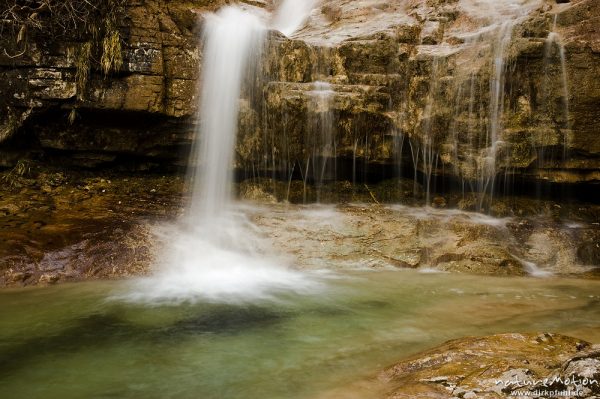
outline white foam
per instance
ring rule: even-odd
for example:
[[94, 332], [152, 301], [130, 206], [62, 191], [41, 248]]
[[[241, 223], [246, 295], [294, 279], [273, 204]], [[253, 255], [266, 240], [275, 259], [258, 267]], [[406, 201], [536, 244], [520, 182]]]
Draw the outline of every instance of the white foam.
[[273, 18], [271, 25], [274, 29], [278, 30], [288, 37], [304, 26], [311, 12], [316, 6], [318, 2], [317, 0], [283, 0], [277, 10]]
[[131, 302], [143, 302], [155, 304], [176, 304], [184, 302], [202, 302], [237, 303], [276, 300], [280, 293], [308, 294], [317, 292], [324, 288], [324, 278], [329, 275], [317, 272], [311, 273], [291, 269], [287, 259], [270, 255], [274, 252], [267, 241], [261, 238], [255, 226], [245, 219], [242, 214], [231, 213], [214, 220], [212, 227], [192, 227], [183, 224], [160, 227], [157, 234], [161, 239], [171, 241], [168, 249], [158, 262], [157, 269], [152, 276], [133, 280], [129, 292], [118, 296], [118, 299]]
[[430, 267], [425, 267], [421, 268], [419, 268], [416, 270], [420, 273], [425, 274], [448, 274], [449, 272]]
[[433, 220], [437, 219], [443, 221], [449, 221], [455, 219], [462, 218], [473, 224], [486, 225], [494, 227], [505, 227], [512, 219], [507, 217], [505, 218], [500, 218], [475, 212], [465, 211], [457, 209], [443, 209], [428, 207], [414, 207], [397, 204], [395, 205], [390, 205], [389, 208], [411, 216], [420, 220]]
[[538, 265], [534, 263], [520, 258], [512, 254], [513, 257], [521, 263], [525, 270], [528, 274], [534, 277], [538, 277], [542, 278], [549, 277], [553, 276], [553, 273], [549, 271], [541, 269]]
[[513, 20], [527, 15], [544, 4], [542, 0], [461, 0], [459, 6], [462, 10], [473, 17], [489, 21], [490, 24], [497, 25], [507, 20]]

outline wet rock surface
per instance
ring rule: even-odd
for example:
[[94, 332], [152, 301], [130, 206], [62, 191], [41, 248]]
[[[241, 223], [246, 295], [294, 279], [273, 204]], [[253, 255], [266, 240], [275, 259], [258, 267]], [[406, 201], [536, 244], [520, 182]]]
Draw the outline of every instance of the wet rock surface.
[[[292, 37], [308, 46], [296, 64], [305, 72], [300, 82], [327, 80], [334, 84], [335, 98], [330, 109], [335, 119], [336, 155], [368, 163], [399, 163], [424, 173], [452, 176], [472, 183], [497, 172], [550, 182], [597, 181], [597, 159], [594, 112], [588, 106], [597, 102], [598, 92], [592, 82], [585, 88], [572, 86], [573, 78], [586, 81], [599, 74], [597, 54], [592, 50], [598, 34], [585, 20], [597, 20], [598, 9], [593, 2], [581, 1], [558, 5], [553, 2], [525, 1], [515, 7], [507, 2], [487, 8], [484, 2], [421, 2], [331, 1], [319, 12], [313, 14], [307, 26]], [[277, 95], [270, 91], [265, 100], [271, 114], [279, 115], [268, 128], [274, 138], [270, 143], [289, 158], [284, 161], [306, 166], [311, 134], [306, 111], [311, 85], [276, 83]], [[286, 147], [289, 140], [305, 140], [300, 152], [295, 146]], [[326, 16], [331, 9], [339, 10], [339, 16], [333, 20]], [[487, 171], [490, 157], [495, 158], [493, 171]], [[290, 80], [285, 73], [275, 73], [279, 80]], [[497, 71], [493, 63], [500, 58], [503, 64]], [[286, 46], [279, 46], [274, 53], [279, 54]], [[366, 93], [378, 93], [379, 100]], [[489, 89], [498, 84], [498, 91]], [[281, 65], [279, 71], [290, 69]]]
[[0, 286], [15, 286], [43, 284], [90, 279], [122, 277], [146, 273], [153, 261], [157, 245], [148, 226], [171, 215], [180, 196], [177, 190], [181, 190], [181, 179], [156, 176], [134, 177], [115, 174], [101, 176], [44, 168], [42, 172], [36, 165], [25, 164], [21, 175], [2, 174], [3, 185], [0, 203]]
[[[479, 2], [331, 0], [314, 10], [307, 24], [290, 39], [272, 30], [265, 45], [261, 72], [241, 100], [235, 167], [238, 176], [254, 177], [237, 185], [241, 198], [273, 204], [253, 214], [256, 222], [283, 253], [293, 254], [299, 267], [352, 266], [423, 268], [444, 271], [510, 275], [555, 273], [597, 276], [599, 263], [598, 207], [584, 202], [565, 203], [564, 198], [597, 199], [598, 170], [597, 117], [599, 69], [597, 20], [600, 14], [596, 1], [582, 0], [559, 5], [552, 1], [526, 0], [517, 8], [495, 6], [482, 13]], [[30, 30], [23, 54], [16, 36], [7, 34], [0, 39], [7, 51], [0, 54], [0, 140], [0, 166], [6, 167], [0, 210], [3, 226], [2, 262], [5, 286], [143, 273], [152, 262], [152, 235], [145, 226], [148, 220], [173, 218], [181, 209], [182, 180], [130, 174], [134, 171], [171, 171], [185, 168], [196, 125], [197, 91], [202, 52], [199, 36], [203, 14], [223, 5], [223, 1], [140, 1], [127, 2], [112, 23], [119, 36], [121, 63], [107, 74], [96, 61], [102, 54], [91, 53], [92, 64], [82, 67], [80, 57], [88, 39], [85, 32], [52, 41], [41, 31]], [[546, 189], [541, 183], [587, 185], [580, 195], [540, 200], [530, 199]], [[73, 172], [46, 165], [29, 175], [28, 158], [88, 171]], [[283, 203], [344, 203], [336, 207], [313, 209]], [[436, 174], [458, 187], [462, 192], [434, 187]], [[269, 2], [248, 2], [258, 14], [274, 6]], [[520, 197], [512, 188], [517, 176], [529, 197]], [[505, 64], [502, 73], [493, 73], [498, 54]], [[515, 23], [502, 27], [496, 22], [505, 18]], [[86, 69], [89, 75], [84, 85], [79, 78]], [[509, 196], [497, 196], [503, 184]], [[477, 211], [500, 219], [461, 211]], [[490, 146], [492, 127], [497, 141]], [[498, 86], [495, 100], [489, 88]], [[111, 174], [110, 168], [128, 172]], [[410, 178], [386, 180], [399, 175]]]
[[[349, 183], [318, 187], [263, 180], [237, 183], [240, 197], [251, 202], [243, 210], [271, 244], [273, 252], [289, 257], [292, 264], [300, 268], [352, 269], [357, 268], [411, 268], [426, 271], [470, 273], [489, 275], [555, 275], [599, 278], [598, 248], [599, 232], [597, 206], [586, 204], [562, 204], [528, 199], [497, 201], [495, 216], [472, 212], [473, 208], [460, 195], [439, 197], [435, 203], [448, 208], [422, 208], [423, 204], [414, 200], [412, 182], [391, 181], [359, 188]], [[145, 274], [156, 264], [156, 255], [169, 239], [156, 233], [156, 225], [176, 223], [187, 197], [183, 177], [140, 174], [106, 173], [99, 177], [97, 173], [75, 172], [32, 163], [21, 163], [19, 167], [3, 174], [0, 202], [0, 286], [30, 285], [99, 278], [111, 278]], [[465, 210], [449, 208], [461, 205]], [[274, 185], [284, 191], [273, 190]], [[313, 203], [319, 198], [322, 204]]]
[[[420, 173], [450, 177], [472, 184], [488, 177], [489, 151], [495, 152], [494, 171], [506, 177], [558, 183], [598, 182], [597, 106], [600, 95], [597, 83], [600, 76], [597, 23], [600, 12], [594, 0], [581, 0], [558, 4], [554, 1], [528, 0], [519, 4], [517, 16], [508, 2], [482, 11], [486, 4], [470, 0], [420, 2], [401, 0], [391, 2], [330, 0], [315, 9], [306, 25], [290, 39], [272, 31], [265, 47], [261, 86], [242, 101], [236, 167], [240, 170], [299, 175], [301, 170], [314, 178], [318, 172], [310, 171], [317, 157], [328, 155], [363, 166], [402, 165], [407, 174], [415, 169]], [[8, 54], [0, 54], [0, 74], [4, 96], [0, 101], [1, 140], [12, 137], [1, 152], [0, 165], [13, 166], [19, 158], [42, 153], [79, 166], [91, 167], [117, 164], [133, 168], [162, 168], [188, 163], [182, 155], [189, 149], [194, 134], [199, 72], [202, 56], [200, 37], [202, 15], [224, 4], [220, 1], [172, 1], [144, 0], [127, 3], [116, 22], [121, 39], [121, 68], [105, 77], [93, 63], [85, 89], [77, 86], [77, 57], [86, 39], [48, 41], [47, 35], [31, 30], [25, 54], [17, 58], [6, 56], [20, 53], [14, 36], [3, 35], [2, 42]], [[320, 129], [314, 129], [312, 119], [322, 112], [311, 109], [315, 81], [327, 81], [334, 93], [327, 112], [331, 113], [334, 154], [325, 154]], [[494, 75], [494, 52], [505, 45], [503, 57], [506, 70], [500, 82]], [[494, 82], [501, 84], [500, 117], [493, 116], [494, 97], [489, 89]], [[500, 21], [513, 21], [509, 42], [502, 45]], [[337, 170], [339, 180], [353, 180], [350, 169]], [[250, 7], [272, 9], [271, 2], [250, 1]], [[489, 133], [493, 126], [498, 144], [490, 147]]]
[[597, 226], [588, 222], [579, 224], [553, 221], [550, 217], [526, 218], [522, 217], [496, 218], [476, 213], [457, 210], [426, 209], [400, 205], [351, 204], [334, 206], [270, 206], [256, 213], [253, 220], [269, 238], [275, 247], [284, 253], [291, 254], [301, 267], [320, 268], [416, 268], [426, 271], [469, 273], [488, 275], [531, 275], [536, 276], [565, 275], [598, 277], [598, 266], [589, 266], [577, 253], [576, 249], [581, 241], [597, 230]]
[[598, 376], [600, 372], [600, 347], [574, 338], [554, 334], [545, 333], [541, 334], [503, 334], [479, 338], [466, 338], [455, 340], [399, 363], [387, 369], [377, 377], [392, 389], [378, 397], [395, 398], [487, 398], [516, 397], [513, 391], [522, 391], [521, 396], [536, 397], [550, 397], [555, 396], [550, 392], [578, 392], [573, 397], [593, 398], [600, 394], [600, 390]]

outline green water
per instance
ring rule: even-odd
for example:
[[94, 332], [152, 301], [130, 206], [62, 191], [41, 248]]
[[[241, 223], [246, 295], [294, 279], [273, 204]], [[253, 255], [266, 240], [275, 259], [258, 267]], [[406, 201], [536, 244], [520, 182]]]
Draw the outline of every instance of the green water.
[[124, 303], [107, 298], [127, 291], [127, 283], [86, 283], [0, 292], [0, 398], [311, 398], [370, 375], [405, 356], [457, 337], [504, 332], [551, 331], [571, 334], [600, 343], [600, 281], [549, 279], [481, 277], [403, 272], [357, 272], [327, 281], [327, 288], [311, 295], [281, 297], [280, 301], [238, 305], [224, 305], [205, 303], [154, 306]]

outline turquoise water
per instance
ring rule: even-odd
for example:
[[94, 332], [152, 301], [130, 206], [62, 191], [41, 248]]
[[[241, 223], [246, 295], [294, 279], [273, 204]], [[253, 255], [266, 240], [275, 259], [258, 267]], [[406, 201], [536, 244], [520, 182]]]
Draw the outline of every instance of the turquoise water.
[[127, 303], [112, 298], [128, 292], [128, 282], [93, 282], [30, 289], [0, 291], [0, 397], [10, 398], [312, 398], [365, 377], [402, 358], [453, 338], [503, 332], [549, 331], [566, 333], [600, 343], [600, 281], [520, 278], [495, 278], [399, 271], [348, 273], [326, 281], [326, 288], [308, 295], [279, 295], [278, 300], [229, 305], [210, 303], [159, 305]]

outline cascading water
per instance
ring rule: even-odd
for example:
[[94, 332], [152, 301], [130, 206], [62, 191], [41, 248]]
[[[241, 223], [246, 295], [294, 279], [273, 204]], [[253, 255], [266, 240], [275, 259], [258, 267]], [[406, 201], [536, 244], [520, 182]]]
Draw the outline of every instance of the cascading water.
[[505, 21], [498, 29], [494, 43], [493, 58], [493, 69], [492, 78], [490, 81], [490, 101], [487, 148], [483, 152], [479, 167], [479, 191], [482, 195], [480, 201], [479, 209], [483, 207], [483, 195], [488, 194], [492, 198], [494, 193], [497, 170], [497, 165], [498, 148], [501, 143], [500, 138], [503, 126], [504, 104], [505, 93], [507, 49], [510, 43], [514, 26], [514, 21]]
[[[417, 169], [422, 172], [426, 203], [430, 204], [434, 180], [441, 159], [450, 157], [454, 159], [452, 165], [456, 174], [463, 175], [463, 193], [466, 185], [479, 196], [477, 209], [484, 210], [484, 201], [491, 201], [496, 190], [496, 179], [501, 167], [504, 144], [503, 139], [507, 77], [509, 68], [510, 46], [514, 29], [524, 16], [540, 5], [538, 0], [515, 1], [511, 0], [492, 1], [488, 0], [462, 0], [459, 6], [463, 12], [471, 17], [475, 28], [457, 34], [464, 41], [462, 47], [446, 65], [443, 61], [451, 59], [444, 47], [433, 50], [427, 45], [420, 46], [421, 55], [432, 60], [428, 93], [425, 99], [421, 121], [421, 140], [410, 139], [412, 159], [415, 170], [414, 180], [418, 178]], [[434, 126], [436, 120], [451, 120], [448, 127], [450, 134], [445, 138], [438, 132], [441, 126]], [[448, 76], [453, 76], [453, 92], [450, 96]], [[473, 153], [465, 154], [472, 147]]]
[[[556, 47], [560, 63], [560, 67], [562, 91], [562, 116], [564, 120], [564, 124], [563, 129], [566, 129], [563, 135], [563, 158], [566, 159], [566, 151], [568, 147], [568, 130], [570, 129], [569, 116], [569, 92], [566, 59], [566, 51], [560, 35], [557, 31], [557, 15], [555, 15], [552, 30], [547, 37], [545, 45], [544, 58], [546, 70], [548, 67], [548, 64], [551, 63], [554, 56], [553, 52]], [[549, 102], [549, 92], [545, 101]], [[548, 69], [546, 72], [547, 77], [548, 75]]]
[[[509, 148], [503, 137], [510, 55], [512, 37], [515, 28], [531, 12], [541, 6], [541, 0], [461, 0], [460, 9], [477, 24], [475, 28], [464, 33], [457, 33], [464, 41], [457, 63], [454, 93], [450, 128], [451, 134], [445, 145], [453, 148], [448, 153], [454, 160], [455, 173], [462, 175], [464, 195], [467, 188], [478, 195], [477, 208], [482, 211], [489, 205], [498, 189], [496, 182], [498, 174], [502, 171], [504, 157], [510, 153]], [[472, 148], [474, 152], [465, 157], [466, 148]], [[509, 177], [509, 171], [505, 169], [505, 185]], [[444, 108], [445, 104], [434, 103], [435, 107]], [[446, 96], [439, 101], [449, 101]], [[432, 74], [432, 80], [440, 78]], [[460, 147], [466, 143], [465, 149]]]
[[204, 30], [205, 41], [203, 55], [204, 59], [201, 82], [200, 125], [197, 135], [198, 139], [192, 151], [192, 166], [189, 173], [193, 186], [188, 218], [193, 223], [205, 223], [207, 219], [220, 215], [230, 203], [232, 180], [231, 166], [233, 162], [238, 123], [239, 101], [246, 68], [259, 58], [266, 28], [256, 16], [235, 7], [226, 7], [216, 14], [206, 16]]
[[243, 212], [237, 211], [231, 199], [232, 171], [237, 130], [240, 98], [247, 73], [252, 63], [258, 61], [267, 28], [257, 16], [246, 10], [229, 6], [206, 16], [203, 35], [204, 45], [199, 113], [200, 123], [190, 162], [192, 166], [189, 172], [192, 188], [191, 200], [181, 225], [159, 228], [158, 233], [168, 245], [159, 268], [153, 277], [139, 282], [138, 289], [123, 299], [159, 302], [206, 300], [220, 302], [234, 302], [272, 298], [272, 294], [282, 291], [299, 293], [312, 292], [321, 285], [308, 275], [282, 267], [284, 260], [271, 257], [272, 250]]
[[[312, 291], [318, 284], [305, 274], [280, 267], [281, 260], [267, 259], [265, 255], [271, 253], [268, 243], [260, 238], [255, 226], [243, 215], [249, 212], [237, 212], [230, 195], [240, 99], [244, 92], [246, 75], [258, 61], [267, 27], [253, 13], [238, 7], [226, 7], [205, 18], [203, 67], [199, 114], [200, 126], [191, 164], [192, 195], [183, 224], [170, 228], [163, 228], [161, 232], [170, 243], [160, 264], [164, 265], [153, 278], [141, 283], [144, 289], [129, 295], [132, 299], [168, 300], [184, 300], [207, 299], [217, 301], [235, 301], [270, 297], [275, 290]], [[467, 136], [477, 137], [481, 149], [479, 169], [473, 173], [479, 186], [477, 192], [493, 194], [497, 168], [498, 149], [502, 141], [508, 50], [517, 16], [501, 24], [489, 22], [488, 16], [486, 25], [470, 38], [464, 38], [464, 47], [477, 47], [475, 65], [466, 72], [469, 87], [458, 94], [468, 93], [468, 115], [478, 115], [483, 131], [473, 134], [478, 128], [469, 123]], [[309, 175], [309, 163], [318, 186], [329, 177], [330, 159], [336, 156], [331, 105], [334, 95], [329, 84], [315, 81], [313, 89], [308, 94], [311, 137], [316, 138], [304, 169], [304, 179]], [[447, 100], [446, 65], [439, 65], [439, 61], [434, 61], [429, 99], [424, 111], [423, 124], [425, 143], [409, 141], [416, 165], [422, 166], [427, 182], [427, 200], [429, 204], [432, 177], [437, 169], [437, 161], [442, 158], [435, 150], [438, 144], [433, 139], [440, 126], [434, 125], [439, 101]], [[302, 26], [315, 3], [286, 0], [272, 25], [289, 36]], [[487, 77], [484, 71], [490, 65], [489, 90], [480, 90], [488, 101], [475, 101], [476, 80]], [[453, 152], [457, 157], [461, 132], [452, 132]], [[281, 23], [286, 7], [299, 7], [291, 19]], [[486, 103], [485, 109], [476, 109], [476, 102]], [[353, 178], [356, 179], [356, 167], [353, 161]], [[368, 133], [363, 148], [368, 148]], [[488, 53], [479, 53], [482, 47]], [[359, 143], [356, 138], [354, 152]]]
[[333, 132], [334, 124], [332, 106], [333, 97], [335, 93], [329, 83], [321, 81], [314, 82], [314, 89], [309, 92], [309, 121], [311, 140], [313, 144], [312, 155], [312, 173], [317, 190], [317, 200], [320, 200], [320, 187], [327, 181], [335, 179], [335, 161], [336, 153], [334, 131]]
[[438, 156], [434, 148], [434, 142], [433, 109], [436, 105], [436, 101], [440, 88], [440, 78], [441, 71], [440, 58], [434, 56], [432, 63], [432, 69], [431, 74], [432, 78], [425, 106], [423, 117], [423, 142], [418, 145], [418, 150], [415, 159], [415, 154], [413, 154], [413, 162], [415, 162], [415, 171], [421, 157], [422, 167], [424, 175], [424, 184], [426, 192], [426, 204], [428, 207], [431, 203], [432, 182], [433, 174], [437, 168]]
[[317, 4], [318, 0], [282, 0], [271, 24], [273, 28], [278, 30], [287, 36], [291, 35], [302, 27], [312, 10]]

